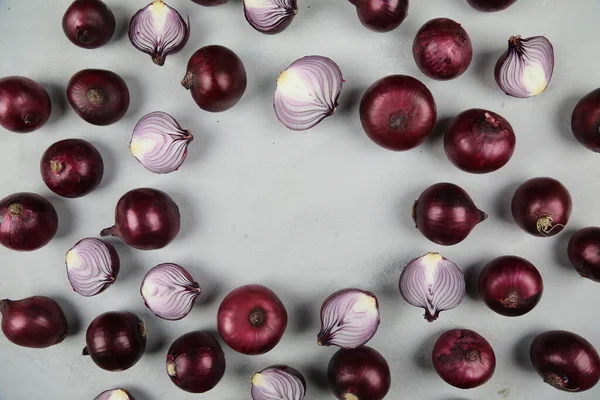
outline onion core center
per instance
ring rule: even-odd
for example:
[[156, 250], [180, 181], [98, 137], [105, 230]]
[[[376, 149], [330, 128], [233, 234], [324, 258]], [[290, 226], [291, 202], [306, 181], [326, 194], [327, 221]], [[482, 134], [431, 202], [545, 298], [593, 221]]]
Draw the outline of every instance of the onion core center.
[[93, 89], [89, 89], [87, 93], [87, 97], [90, 102], [95, 105], [99, 105], [103, 103], [104, 99], [104, 94], [100, 89], [96, 89], [92, 88]]
[[472, 349], [474, 350], [470, 350], [467, 352], [465, 357], [468, 362], [474, 362], [480, 359], [480, 354], [478, 350]]
[[261, 309], [254, 309], [249, 315], [249, 321], [252, 326], [256, 328], [258, 328], [264, 325], [266, 317], [265, 311]]
[[14, 203], [9, 206], [8, 209], [11, 216], [16, 217], [20, 216], [23, 210], [23, 206], [17, 203]]

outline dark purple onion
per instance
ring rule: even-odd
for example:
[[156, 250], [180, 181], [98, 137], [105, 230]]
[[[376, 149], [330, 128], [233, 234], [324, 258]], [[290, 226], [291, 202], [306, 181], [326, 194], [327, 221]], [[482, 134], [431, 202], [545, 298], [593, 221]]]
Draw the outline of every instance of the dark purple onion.
[[229, 1], [227, 0], [191, 0], [195, 3], [204, 6], [213, 7], [211, 6], [216, 6], [227, 3]]
[[579, 274], [581, 276], [596, 282], [600, 282], [600, 227], [587, 227], [576, 232], [571, 238], [569, 242], [567, 251], [570, 262]]
[[350, 0], [356, 7], [357, 14], [361, 23], [367, 28], [377, 32], [387, 32], [396, 29], [404, 20], [408, 14], [409, 0]]
[[63, 16], [62, 25], [64, 33], [71, 42], [77, 46], [88, 49], [94, 49], [100, 47], [109, 42], [114, 33], [116, 25], [114, 15], [105, 3], [99, 0], [75, 0], [69, 7]]
[[583, 97], [577, 104], [572, 114], [571, 123], [572, 131], [576, 139], [587, 148], [595, 152], [600, 152], [600, 88], [594, 90]]
[[45, 89], [36, 82], [28, 78], [17, 76], [8, 76], [0, 79], [0, 126], [10, 131], [18, 133], [26, 133], [34, 131], [43, 126], [49, 118], [51, 113], [51, 101], [49, 96]]
[[470, 5], [477, 10], [484, 12], [494, 12], [503, 10], [509, 7], [514, 4], [518, 0], [466, 0]]

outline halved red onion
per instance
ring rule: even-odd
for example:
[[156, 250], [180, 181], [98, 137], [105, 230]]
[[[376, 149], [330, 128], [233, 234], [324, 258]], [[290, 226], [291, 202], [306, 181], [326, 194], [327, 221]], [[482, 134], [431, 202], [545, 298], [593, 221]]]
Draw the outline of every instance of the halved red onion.
[[280, 122], [288, 128], [297, 131], [306, 130], [311, 128], [335, 112], [344, 80], [337, 64], [327, 57], [319, 56], [305, 56], [291, 64], [287, 69], [279, 74], [274, 99], [274, 105], [275, 113]]
[[408, 263], [401, 274], [399, 284], [401, 295], [411, 305], [425, 309], [425, 319], [430, 322], [437, 319], [440, 312], [452, 309], [460, 305], [465, 296], [466, 286], [463, 272], [456, 264], [437, 253], [430, 252]]
[[243, 0], [244, 4], [244, 12], [246, 19], [251, 26], [258, 31], [267, 34], [275, 34], [283, 31], [289, 26], [298, 12], [297, 0]]
[[271, 366], [255, 374], [252, 378], [251, 396], [253, 400], [304, 400], [306, 389], [306, 383], [304, 378], [301, 373], [293, 368], [286, 366]]
[[148, 170], [157, 174], [165, 174], [178, 170], [187, 157], [187, 147], [193, 139], [192, 133], [188, 130], [183, 129], [173, 117], [164, 112], [157, 111], [148, 114], [141, 118], [135, 127], [133, 133], [132, 138], [129, 145], [131, 154]]
[[144, 278], [140, 288], [140, 292], [144, 300], [146, 306], [157, 316], [166, 320], [179, 320], [187, 316], [193, 307], [196, 299], [202, 291], [198, 284], [184, 268], [176, 264], [170, 263], [164, 263], [156, 266], [149, 271]]
[[552, 77], [554, 66], [554, 51], [551, 42], [546, 38], [542, 36], [536, 36], [524, 39], [517, 35], [510, 38], [508, 42], [509, 46], [508, 50], [501, 56], [496, 65], [495, 72], [495, 78], [498, 85], [507, 95], [519, 98], [525, 98], [538, 95], [545, 91]]
[[379, 307], [377, 298], [373, 293], [357, 289], [343, 289], [329, 296], [324, 302], [321, 309], [321, 330], [318, 335], [318, 344], [324, 346], [336, 345], [342, 348], [350, 349], [359, 347], [367, 343], [377, 331], [380, 321]]
[[129, 394], [126, 390], [122, 389], [112, 389], [102, 392], [101, 394], [94, 398], [94, 400], [135, 400], [134, 397]]
[[66, 265], [68, 278], [73, 290], [83, 296], [89, 297], [97, 295], [107, 289], [110, 285], [114, 283], [120, 270], [120, 259], [114, 247], [110, 244], [95, 238], [85, 238], [75, 244], [66, 254]]
[[133, 46], [139, 50], [150, 55], [154, 63], [159, 66], [163, 66], [168, 54], [173, 54], [181, 50], [187, 43], [189, 36], [189, 16], [187, 24], [176, 10], [169, 6], [161, 0], [156, 0], [136, 13], [131, 19], [129, 27], [129, 38]]

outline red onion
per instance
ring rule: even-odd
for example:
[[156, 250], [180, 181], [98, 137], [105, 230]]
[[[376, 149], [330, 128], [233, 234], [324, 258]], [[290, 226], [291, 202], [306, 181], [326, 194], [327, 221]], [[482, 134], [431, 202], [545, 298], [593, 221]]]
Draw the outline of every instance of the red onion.
[[516, 191], [513, 197], [511, 207], [513, 217], [519, 226], [525, 231], [535, 236], [542, 237], [552, 236], [562, 231], [569, 219], [572, 207], [572, 202], [571, 197], [567, 189], [559, 182], [552, 178], [541, 177], [531, 179], [522, 184]]
[[61, 343], [68, 334], [69, 329], [66, 318], [61, 308], [53, 299], [42, 296], [35, 296], [15, 301], [7, 299], [0, 300], [0, 313], [2, 316], [2, 330], [6, 338], [13, 343], [20, 346], [32, 348], [46, 348]]
[[596, 89], [585, 96], [578, 102], [573, 112], [571, 122], [572, 131], [576, 139], [587, 148], [595, 152], [600, 152], [600, 139], [599, 135], [600, 129], [600, 89]]
[[146, 306], [157, 316], [166, 320], [179, 320], [187, 316], [193, 307], [196, 299], [200, 295], [201, 290], [198, 284], [184, 268], [176, 264], [168, 263], [158, 264], [145, 275], [140, 288], [140, 292], [144, 300]]
[[218, 330], [224, 342], [234, 350], [241, 353], [251, 355], [263, 354], [274, 348], [282, 337], [287, 325], [287, 312], [277, 295], [266, 287], [258, 285], [245, 285], [231, 291], [223, 300], [218, 310], [217, 320]]
[[192, 0], [193, 2], [203, 6], [210, 6], [208, 7], [216, 6], [227, 3], [228, 0]]
[[494, 12], [503, 10], [509, 7], [514, 4], [518, 0], [466, 0], [470, 5], [477, 10], [485, 12]]
[[120, 270], [120, 259], [114, 247], [110, 244], [95, 238], [85, 238], [75, 244], [66, 254], [66, 266], [68, 279], [74, 291], [85, 297], [94, 296], [101, 293], [114, 283]]
[[472, 60], [473, 51], [469, 36], [462, 26], [458, 23], [450, 19], [444, 18], [436, 18], [425, 23], [417, 33], [413, 43], [413, 55], [417, 65], [421, 72], [430, 78], [438, 80], [448, 80], [456, 78], [464, 73], [468, 68]]
[[378, 32], [387, 32], [396, 29], [404, 20], [408, 14], [409, 0], [350, 0], [350, 2], [356, 6], [358, 17], [362, 24], [369, 29]]
[[319, 56], [305, 56], [291, 64], [287, 69], [280, 73], [277, 79], [277, 86], [274, 97], [274, 107], [276, 116], [281, 123], [289, 129], [297, 131], [310, 129], [335, 112], [344, 81], [340, 70], [336, 63], [327, 57]]
[[306, 389], [306, 382], [301, 373], [293, 368], [286, 366], [271, 366], [255, 374], [252, 379], [251, 394], [253, 400], [304, 400]]
[[382, 400], [387, 394], [391, 385], [391, 376], [388, 364], [382, 355], [372, 348], [365, 346], [355, 349], [341, 349], [333, 355], [329, 363], [327, 374], [330, 387], [335, 397], [341, 400]]
[[135, 126], [129, 147], [132, 154], [145, 168], [154, 173], [159, 174], [164, 174], [173, 172], [179, 169], [187, 157], [187, 147], [193, 139], [192, 133], [188, 130], [184, 130], [175, 119], [168, 114], [163, 112], [152, 112], [143, 117]]
[[577, 231], [570, 239], [567, 249], [569, 260], [580, 276], [584, 277], [596, 282], [600, 282], [600, 227], [589, 227]]
[[379, 145], [390, 150], [401, 151], [408, 150], [420, 145], [433, 130], [437, 116], [437, 111], [434, 99], [428, 88], [415, 78], [403, 75], [391, 75], [377, 81], [369, 87], [363, 96], [360, 105], [360, 117], [363, 129], [370, 138]]
[[184, 88], [190, 90], [194, 100], [201, 109], [211, 112], [220, 112], [228, 110], [238, 103], [245, 91], [247, 84], [247, 77], [243, 63], [237, 55], [226, 47], [214, 45], [201, 48], [192, 55], [187, 66], [187, 71], [181, 83]]
[[512, 156], [515, 148], [516, 138], [512, 127], [508, 121], [501, 116], [491, 111], [480, 109], [470, 109], [459, 114], [453, 121], [444, 136], [444, 146], [446, 154], [452, 163], [463, 171], [474, 173], [487, 173], [498, 170], [506, 164]]
[[128, 312], [107, 312], [96, 317], [89, 326], [86, 333], [86, 346], [81, 353], [85, 356], [89, 355], [94, 363], [99, 367], [108, 371], [124, 371], [136, 364], [142, 356], [145, 350], [147, 334], [144, 324], [135, 314]]
[[402, 297], [411, 305], [425, 309], [425, 319], [429, 322], [436, 320], [440, 312], [452, 309], [461, 304], [465, 296], [466, 286], [463, 272], [456, 264], [437, 253], [428, 253], [413, 260], [406, 265], [400, 277], [399, 286]]
[[58, 225], [58, 218], [55, 210], [51, 203], [41, 196], [37, 194], [24, 192], [10, 195], [0, 201], [0, 244], [10, 249], [18, 251], [30, 251], [38, 249], [46, 245], [53, 238], [57, 231]]
[[135, 400], [133, 396], [129, 394], [126, 390], [122, 389], [112, 389], [103, 392], [93, 399], [96, 400]]
[[148, 188], [141, 188], [129, 191], [120, 198], [115, 209], [115, 225], [101, 231], [100, 236], [115, 236], [120, 238], [129, 245], [137, 249], [146, 250], [160, 249], [169, 244], [179, 233], [180, 225], [180, 215], [178, 207], [172, 199], [165, 193], [159, 190]]
[[477, 208], [468, 193], [458, 186], [451, 183], [439, 183], [431, 186], [424, 191], [413, 205], [412, 216], [416, 226], [423, 235], [434, 243], [447, 246], [454, 245], [464, 240], [476, 225], [488, 218], [487, 214]]
[[503, 256], [495, 259], [488, 263], [481, 272], [479, 278], [479, 292], [487, 306], [492, 310], [502, 315], [512, 317], [524, 315], [533, 309], [540, 301], [543, 291], [543, 279], [536, 267], [528, 261], [520, 257], [514, 256]]
[[495, 78], [498, 85], [507, 95], [519, 98], [525, 98], [538, 95], [545, 91], [552, 77], [554, 66], [554, 52], [553, 47], [549, 40], [542, 36], [536, 36], [524, 39], [519, 36], [511, 36], [508, 42], [508, 49], [499, 59], [495, 68]]
[[444, 381], [455, 387], [463, 389], [470, 389], [483, 385], [491, 378], [495, 370], [496, 362], [494, 351], [488, 341], [477, 333], [467, 329], [454, 329], [446, 332], [439, 337], [435, 344], [432, 355], [432, 359], [435, 370]]
[[537, 336], [531, 344], [530, 353], [531, 362], [538, 373], [543, 377], [545, 382], [557, 389], [569, 392], [582, 392], [590, 389], [596, 385], [600, 379], [600, 358], [594, 346], [585, 339], [577, 334], [566, 331], [554, 330], [556, 331], [548, 331]]
[[112, 12], [105, 3], [99, 0], [75, 0], [69, 7], [63, 17], [62, 24], [63, 30], [68, 39], [74, 44], [79, 47], [90, 49], [98, 48], [109, 42], [113, 35], [115, 30], [115, 19]]
[[163, 66], [165, 62], [167, 55], [176, 53], [183, 49], [189, 38], [189, 16], [187, 24], [176, 10], [169, 6], [161, 0], [156, 0], [151, 3], [137, 12], [132, 18], [130, 22], [128, 33], [130, 41], [135, 48], [151, 56], [153, 62], [159, 66]]
[[269, 34], [273, 34], [280, 33], [288, 27], [298, 12], [297, 0], [243, 0], [245, 17], [248, 22], [253, 28], [262, 33]]
[[118, 121], [124, 116], [128, 109], [130, 101], [129, 90], [124, 80], [114, 72], [96, 69], [87, 69], [79, 72], [74, 75], [69, 82], [67, 88], [67, 97], [71, 106], [78, 115], [87, 122], [94, 125], [104, 126], [112, 124]]
[[225, 372], [226, 366], [224, 353], [219, 343], [212, 334], [206, 332], [194, 331], [183, 335], [176, 339], [170, 347], [166, 359], [166, 368], [171, 381], [181, 389], [188, 392], [195, 393], [203, 393], [208, 391], [215, 387], [222, 378]]
[[51, 112], [51, 103], [49, 95], [43, 87], [36, 82], [28, 78], [17, 76], [8, 76], [0, 79], [0, 126], [10, 131], [18, 133], [28, 133], [36, 130], [40, 128], [46, 123], [50, 116]]
[[325, 346], [335, 345], [344, 348], [355, 348], [365, 345], [375, 334], [380, 322], [380, 317], [378, 300], [373, 293], [357, 289], [343, 289], [329, 296], [321, 306], [321, 329], [318, 335], [318, 344]]
[[102, 180], [104, 169], [103, 159], [97, 149], [89, 142], [79, 139], [65, 139], [51, 145], [43, 154], [40, 163], [40, 172], [47, 187], [58, 195], [69, 198], [76, 198], [84, 196], [96, 189]]

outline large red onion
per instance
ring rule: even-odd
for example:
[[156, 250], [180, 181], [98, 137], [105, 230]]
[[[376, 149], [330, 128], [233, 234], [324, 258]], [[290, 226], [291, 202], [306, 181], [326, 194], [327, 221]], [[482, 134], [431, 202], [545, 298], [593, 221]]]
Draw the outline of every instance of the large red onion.
[[6, 197], [0, 201], [0, 244], [10, 249], [20, 251], [30, 251], [38, 249], [44, 246], [53, 238], [57, 231], [58, 227], [58, 216], [52, 204], [38, 194], [25, 192], [23, 193], [17, 193]]
[[596, 282], [600, 282], [600, 227], [587, 227], [576, 232], [570, 239], [567, 249], [569, 260], [580, 276], [584, 277]]
[[106, 4], [99, 0], [75, 0], [69, 7], [63, 16], [62, 25], [64, 33], [71, 42], [77, 46], [88, 49], [94, 49], [100, 47], [109, 42], [113, 35], [115, 30], [115, 19], [113, 14]]
[[143, 250], [150, 250], [163, 248], [171, 242], [179, 233], [180, 225], [180, 213], [177, 205], [167, 194], [159, 190], [148, 188], [142, 188], [129, 191], [120, 198], [115, 209], [115, 225], [101, 231], [100, 236], [115, 236], [120, 238], [132, 247]]
[[494, 352], [488, 341], [476, 332], [466, 329], [454, 329], [446, 332], [439, 337], [435, 344], [432, 355], [432, 359], [434, 367], [439, 376], [450, 385], [463, 389], [471, 389], [482, 385], [490, 379], [495, 371], [496, 361]]
[[21, 346], [33, 348], [46, 348], [62, 342], [67, 335], [69, 330], [66, 318], [61, 308], [53, 299], [42, 296], [35, 296], [15, 301], [7, 299], [0, 300], [0, 312], [2, 316], [2, 330], [6, 338], [13, 343]]
[[193, 2], [203, 6], [207, 6], [209, 7], [216, 6], [227, 3], [228, 0], [192, 0]]
[[590, 389], [596, 385], [600, 379], [600, 358], [594, 346], [582, 337], [572, 332], [556, 330], [548, 331], [537, 336], [531, 344], [530, 353], [531, 362], [538, 373], [543, 377], [545, 382], [557, 389], [569, 392], [582, 392]]
[[43, 126], [49, 118], [51, 113], [51, 101], [49, 96], [45, 89], [36, 82], [28, 78], [17, 76], [10, 76], [0, 79], [0, 126], [10, 131], [18, 133], [26, 133], [34, 131]]
[[571, 123], [572, 131], [576, 139], [587, 148], [595, 152], [600, 152], [600, 88], [585, 95], [577, 104], [572, 114]]
[[225, 372], [226, 366], [224, 353], [219, 343], [211, 333], [196, 331], [185, 334], [181, 336], [173, 342], [168, 351], [166, 359], [166, 369], [171, 381], [181, 389], [188, 392], [195, 393], [204, 393], [210, 390], [216, 386], [222, 378]]
[[400, 151], [412, 149], [422, 143], [433, 130], [437, 116], [436, 104], [430, 91], [424, 84], [412, 77], [404, 75], [391, 75], [377, 81], [369, 87], [363, 96], [360, 105], [360, 118], [363, 129], [372, 140], [379, 145], [390, 150]]
[[535, 236], [542, 237], [546, 237], [555, 235], [563, 230], [569, 219], [572, 208], [572, 199], [567, 189], [558, 181], [552, 178], [541, 177], [531, 179], [522, 184], [516, 191], [512, 200], [511, 209], [513, 217], [519, 226], [525, 231]]
[[404, 20], [408, 14], [409, 0], [350, 0], [351, 3], [355, 5], [358, 17], [361, 23], [367, 28], [377, 32], [387, 32], [396, 29]]
[[236, 351], [244, 354], [253, 355], [263, 354], [274, 348], [282, 337], [287, 325], [287, 311], [275, 293], [266, 287], [258, 285], [245, 285], [231, 291], [223, 300], [218, 310], [217, 319], [217, 325], [219, 333], [226, 344]]
[[514, 4], [518, 0], [466, 0], [470, 5], [477, 10], [485, 12], [494, 12], [503, 10], [509, 7]]

